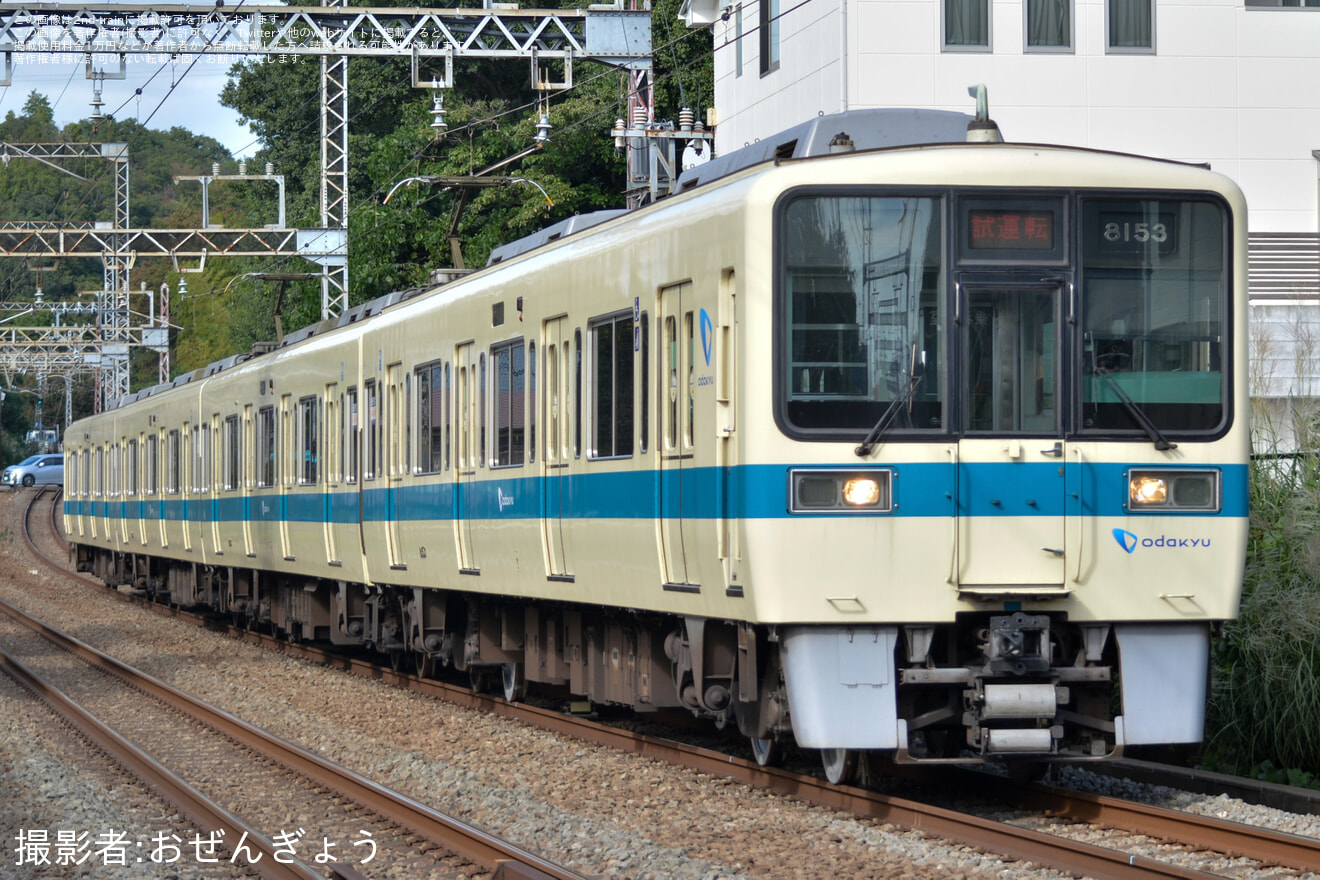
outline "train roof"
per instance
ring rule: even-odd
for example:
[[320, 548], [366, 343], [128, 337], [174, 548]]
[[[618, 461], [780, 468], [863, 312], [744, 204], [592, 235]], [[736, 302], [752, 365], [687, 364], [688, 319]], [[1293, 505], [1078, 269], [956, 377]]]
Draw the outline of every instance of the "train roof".
[[852, 150], [866, 150], [925, 145], [967, 143], [969, 126], [977, 117], [951, 111], [916, 109], [877, 108], [847, 111], [818, 117], [682, 172], [677, 181], [677, 192], [683, 192], [761, 163], [779, 159], [799, 159], [829, 154], [837, 136], [846, 136]]

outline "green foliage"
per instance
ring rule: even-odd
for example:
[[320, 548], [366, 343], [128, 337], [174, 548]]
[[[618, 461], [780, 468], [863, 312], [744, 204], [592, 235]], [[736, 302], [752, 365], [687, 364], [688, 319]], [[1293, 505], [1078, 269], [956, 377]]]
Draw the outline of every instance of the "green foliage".
[[[1228, 772], [1243, 773], [1274, 781], [1298, 779], [1287, 784], [1312, 784], [1320, 769], [1320, 688], [1320, 504], [1320, 458], [1304, 455], [1263, 456], [1252, 462], [1250, 478], [1251, 523], [1244, 586], [1239, 617], [1225, 626], [1224, 638], [1214, 644], [1212, 688], [1207, 725], [1205, 762]], [[1316, 448], [1306, 440], [1302, 438], [1303, 448]]]

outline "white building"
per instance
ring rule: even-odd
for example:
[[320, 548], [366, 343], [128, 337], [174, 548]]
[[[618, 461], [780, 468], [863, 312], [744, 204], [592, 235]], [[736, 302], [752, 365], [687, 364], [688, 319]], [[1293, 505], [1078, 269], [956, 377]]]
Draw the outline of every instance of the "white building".
[[1250, 206], [1253, 331], [1259, 358], [1256, 386], [1276, 431], [1291, 437], [1300, 400], [1320, 394], [1320, 310], [1319, 188], [1320, 128], [1320, 0], [927, 0], [688, 0], [684, 15], [690, 24], [712, 26], [715, 46], [716, 153], [725, 153], [818, 115], [871, 107], [913, 107], [975, 112], [968, 86], [985, 83], [992, 115], [1008, 140], [1078, 145], [1209, 164], [1242, 185]]

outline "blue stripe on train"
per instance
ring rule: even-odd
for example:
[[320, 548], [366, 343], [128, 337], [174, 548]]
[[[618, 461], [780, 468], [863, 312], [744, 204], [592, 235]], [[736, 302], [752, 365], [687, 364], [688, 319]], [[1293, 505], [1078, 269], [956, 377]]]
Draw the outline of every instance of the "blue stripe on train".
[[[249, 497], [233, 495], [200, 501], [165, 498], [109, 502], [66, 500], [66, 514], [201, 522], [268, 522], [343, 523], [420, 520], [565, 518], [576, 519], [730, 518], [755, 519], [791, 516], [788, 509], [789, 467], [782, 465], [751, 465], [725, 469], [707, 468], [590, 473], [565, 476], [519, 476], [516, 469], [482, 471], [481, 478], [457, 483], [450, 480], [389, 489], [372, 486], [336, 492], [255, 490]], [[957, 464], [957, 509], [963, 516], [1125, 516], [1127, 464], [1068, 463], [1061, 478], [1057, 462]], [[893, 472], [893, 512], [852, 516], [948, 517], [954, 513], [954, 464], [906, 463], [887, 467]], [[1222, 465], [1222, 516], [1246, 517], [1248, 468], [1244, 465]], [[838, 469], [858, 469], [847, 463]]]

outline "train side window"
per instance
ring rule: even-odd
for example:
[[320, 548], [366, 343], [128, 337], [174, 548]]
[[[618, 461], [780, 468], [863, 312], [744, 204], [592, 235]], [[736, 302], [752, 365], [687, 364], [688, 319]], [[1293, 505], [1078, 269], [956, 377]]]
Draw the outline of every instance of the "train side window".
[[640, 404], [638, 411], [640, 422], [639, 438], [640, 442], [640, 452], [644, 454], [648, 451], [649, 436], [649, 315], [644, 311], [640, 317], [640, 380], [639, 384]]
[[526, 358], [527, 370], [527, 397], [525, 409], [528, 435], [527, 449], [528, 461], [534, 464], [537, 438], [536, 438], [536, 350], [534, 341], [528, 341]]
[[432, 380], [433, 372], [439, 373], [439, 366], [427, 365], [416, 368], [417, 380], [417, 424], [418, 446], [414, 473], [421, 474], [432, 473], [437, 470], [441, 457], [436, 451], [436, 440], [440, 437], [442, 430], [441, 420], [437, 416], [436, 403], [441, 395], [438, 387], [433, 389]]
[[366, 407], [366, 438], [365, 461], [363, 471], [363, 481], [370, 481], [375, 479], [379, 469], [379, 399], [376, 381], [372, 380], [365, 383]]
[[582, 446], [582, 337], [580, 328], [574, 330], [573, 360], [574, 377], [573, 394], [573, 452], [574, 458], [580, 458]]
[[526, 386], [525, 355], [521, 340], [492, 347], [491, 354], [495, 382], [494, 407], [494, 425], [495, 437], [493, 466], [500, 467], [522, 466], [524, 462], [526, 423]]
[[319, 458], [318, 401], [315, 396], [308, 396], [301, 399], [298, 404], [298, 418], [297, 422], [298, 446], [300, 456], [299, 485], [315, 485], [318, 481]]
[[347, 438], [345, 445], [348, 457], [345, 470], [347, 484], [357, 484], [360, 460], [359, 408], [358, 391], [356, 387], [350, 387], [347, 391], [347, 400], [345, 411]]
[[[146, 438], [145, 461], [145, 494], [155, 496], [159, 490], [158, 475], [158, 437], [153, 433]], [[88, 478], [85, 472], [84, 481], [86, 482]], [[87, 462], [85, 456], [84, 463], [85, 469]]]
[[630, 310], [589, 323], [591, 370], [591, 403], [592, 441], [588, 456], [593, 459], [627, 457], [633, 455], [634, 431], [634, 357], [632, 341], [634, 323]]
[[256, 440], [255, 447], [257, 484], [257, 488], [268, 488], [275, 485], [275, 459], [276, 447], [274, 406], [264, 406], [258, 412], [256, 430]]
[[180, 433], [177, 429], [169, 431], [166, 440], [166, 485], [165, 489], [167, 494], [178, 494], [180, 487]]
[[109, 495], [112, 497], [117, 495], [117, 475], [119, 455], [119, 443], [111, 443], [109, 458], [109, 470], [110, 474], [108, 482], [109, 486]]
[[222, 433], [222, 456], [223, 460], [222, 477], [222, 488], [227, 491], [231, 491], [239, 487], [239, 420], [237, 415], [226, 417]]

